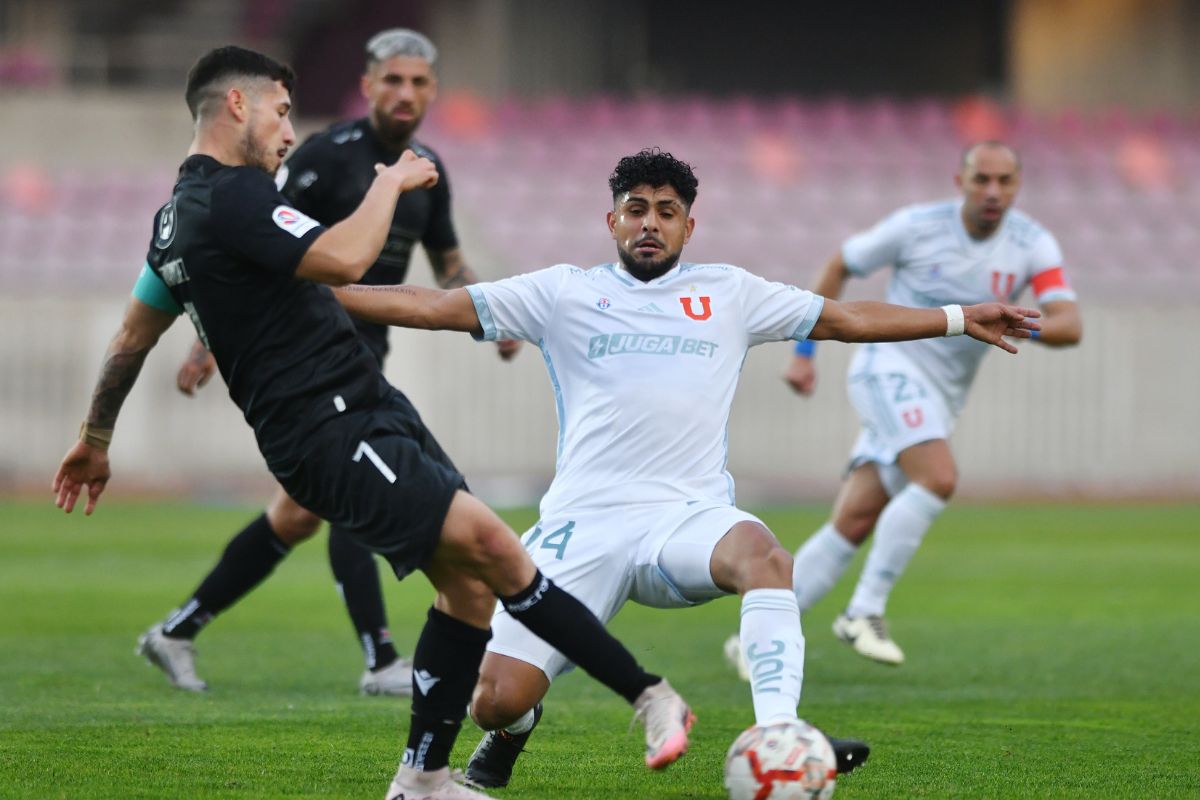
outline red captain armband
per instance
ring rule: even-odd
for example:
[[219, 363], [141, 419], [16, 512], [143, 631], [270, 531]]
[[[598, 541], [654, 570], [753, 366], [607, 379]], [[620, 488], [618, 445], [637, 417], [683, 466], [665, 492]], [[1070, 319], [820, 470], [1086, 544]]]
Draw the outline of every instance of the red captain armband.
[[1031, 284], [1035, 295], [1038, 300], [1042, 299], [1043, 295], [1060, 290], [1071, 291], [1062, 267], [1053, 267], [1043, 271], [1032, 277]]

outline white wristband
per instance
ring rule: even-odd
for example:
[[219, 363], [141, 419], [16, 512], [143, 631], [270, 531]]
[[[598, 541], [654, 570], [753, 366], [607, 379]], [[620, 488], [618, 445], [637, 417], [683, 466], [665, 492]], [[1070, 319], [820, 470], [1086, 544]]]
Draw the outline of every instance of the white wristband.
[[947, 328], [944, 334], [946, 337], [963, 335], [965, 331], [965, 318], [962, 305], [946, 305], [941, 307], [947, 318]]

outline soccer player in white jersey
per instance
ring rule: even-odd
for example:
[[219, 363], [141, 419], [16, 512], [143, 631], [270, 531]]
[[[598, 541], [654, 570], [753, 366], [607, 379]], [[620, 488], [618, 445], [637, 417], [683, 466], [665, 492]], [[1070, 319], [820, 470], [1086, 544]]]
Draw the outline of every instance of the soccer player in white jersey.
[[[560, 430], [555, 480], [540, 504], [541, 521], [522, 538], [540, 568], [606, 621], [629, 599], [658, 608], [688, 607], [729, 593], [742, 596], [740, 642], [751, 663], [753, 712], [758, 723], [797, 718], [805, 646], [792, 581], [792, 558], [760, 520], [735, 506], [725, 433], [733, 395], [747, 348], [764, 342], [812, 338], [851, 341], [899, 340], [964, 333], [1015, 353], [1003, 335], [1029, 336], [1034, 312], [993, 302], [967, 307], [913, 309], [879, 303], [836, 303], [795, 287], [769, 282], [731, 265], [678, 262], [695, 224], [690, 212], [698, 184], [689, 166], [655, 149], [622, 159], [610, 179], [614, 205], [606, 220], [621, 260], [587, 270], [564, 264], [500, 281], [447, 291], [405, 287], [338, 290], [349, 312], [369, 320], [413, 327], [469, 331], [479, 339], [513, 338], [535, 343], [543, 352], [556, 397]], [[488, 732], [468, 767], [468, 779], [485, 786], [506, 785], [552, 679], [569, 666], [565, 658], [537, 637], [525, 635], [505, 611], [497, 611], [470, 714]], [[867, 752], [862, 743], [836, 742], [841, 770], [853, 768]]]
[[[854, 356], [848, 374], [849, 396], [863, 424], [831, 517], [795, 554], [795, 589], [802, 614], [826, 594], [843, 574], [858, 548], [874, 530], [874, 541], [850, 603], [833, 624], [834, 633], [864, 656], [886, 664], [901, 665], [905, 654], [890, 637], [884, 614], [888, 597], [929, 529], [955, 490], [958, 470], [948, 441], [987, 347], [965, 338], [864, 345]], [[916, 306], [1015, 300], [1031, 286], [1044, 316], [1035, 340], [1049, 346], [1075, 345], [1082, 330], [1075, 294], [1064, 277], [1062, 253], [1055, 238], [1031, 217], [1011, 207], [1022, 180], [1018, 152], [1003, 143], [988, 140], [965, 149], [955, 181], [962, 198], [901, 208], [872, 228], [849, 238], [820, 273], [812, 291], [829, 298], [839, 297], [847, 280], [893, 266], [887, 301]], [[811, 395], [815, 385], [811, 342], [799, 343], [786, 380], [800, 395]], [[737, 653], [736, 642], [731, 638], [726, 652]]]

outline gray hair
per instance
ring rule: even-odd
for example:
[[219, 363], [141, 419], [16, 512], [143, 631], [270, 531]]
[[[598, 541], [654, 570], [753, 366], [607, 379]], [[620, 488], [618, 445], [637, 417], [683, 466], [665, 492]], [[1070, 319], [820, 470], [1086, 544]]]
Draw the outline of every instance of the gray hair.
[[368, 65], [372, 65], [397, 56], [413, 56], [425, 59], [431, 66], [435, 63], [437, 56], [437, 48], [426, 36], [414, 30], [403, 28], [394, 28], [379, 32], [370, 38], [365, 46]]

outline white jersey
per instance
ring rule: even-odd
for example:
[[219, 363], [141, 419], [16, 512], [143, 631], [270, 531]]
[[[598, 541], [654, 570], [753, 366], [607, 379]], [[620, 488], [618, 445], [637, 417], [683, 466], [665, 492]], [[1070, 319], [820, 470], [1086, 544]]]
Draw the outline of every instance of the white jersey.
[[[869, 230], [851, 237], [843, 244], [842, 257], [849, 272], [861, 277], [890, 264], [895, 269], [887, 291], [887, 301], [899, 305], [922, 307], [1002, 301], [1013, 302], [1031, 284], [1039, 303], [1076, 299], [1062, 272], [1062, 254], [1056, 239], [1030, 216], [1010, 208], [999, 227], [989, 238], [978, 242], [969, 236], [961, 219], [961, 199], [903, 207]], [[870, 372], [872, 356], [902, 356], [912, 362], [942, 394], [953, 414], [960, 412], [980, 363], [990, 346], [966, 336], [868, 345], [858, 350], [850, 372]]]
[[807, 338], [822, 311], [823, 298], [795, 287], [769, 281], [725, 264], [680, 264], [653, 281], [642, 283], [616, 263], [585, 270], [565, 264], [499, 281], [468, 286], [487, 340], [511, 338], [534, 342], [542, 351], [556, 397], [559, 431], [556, 476], [541, 505], [543, 519], [581, 508], [682, 500], [734, 501], [733, 481], [727, 471], [727, 424], [734, 393], [748, 348], [764, 342]]

